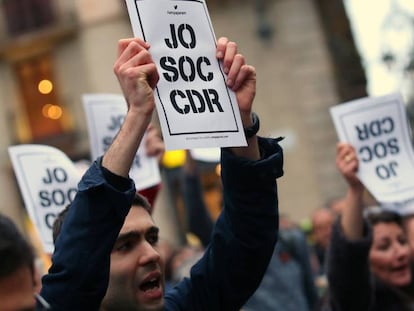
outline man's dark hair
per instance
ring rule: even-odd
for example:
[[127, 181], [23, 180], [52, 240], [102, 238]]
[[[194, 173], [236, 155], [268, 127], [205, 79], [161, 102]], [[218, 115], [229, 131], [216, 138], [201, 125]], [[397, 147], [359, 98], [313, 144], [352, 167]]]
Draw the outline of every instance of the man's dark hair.
[[[58, 214], [53, 224], [52, 230], [53, 240], [54, 244], [55, 244], [59, 234], [60, 234], [63, 223], [66, 216], [69, 210], [70, 206], [70, 204], [69, 204]], [[151, 213], [152, 209], [150, 204], [146, 198], [140, 194], [136, 193], [132, 202], [131, 206], [139, 206], [143, 208], [151, 215]]]
[[138, 206], [143, 207], [151, 216], [152, 210], [152, 208], [148, 200], [142, 195], [138, 193], [136, 193], [134, 198], [132, 202], [132, 206]]
[[368, 214], [367, 218], [370, 224], [374, 226], [375, 225], [379, 223], [394, 223], [401, 227], [403, 227], [403, 220], [401, 216], [395, 212], [391, 211], [387, 211], [383, 210], [385, 211], [373, 212], [369, 214]]
[[69, 204], [57, 215], [52, 226], [52, 232], [53, 242], [55, 245], [57, 237], [60, 233], [63, 223], [64, 220], [66, 216], [70, 206], [70, 204]]
[[0, 214], [0, 279], [8, 276], [12, 274], [22, 267], [28, 267], [34, 276], [34, 262], [35, 256], [34, 251], [31, 246], [23, 236], [11, 219], [6, 216]]

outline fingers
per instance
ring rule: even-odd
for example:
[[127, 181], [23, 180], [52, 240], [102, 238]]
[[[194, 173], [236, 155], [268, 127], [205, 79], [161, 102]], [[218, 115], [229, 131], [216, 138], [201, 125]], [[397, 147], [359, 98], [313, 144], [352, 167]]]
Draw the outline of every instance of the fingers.
[[226, 74], [229, 74], [230, 71], [234, 61], [235, 56], [237, 53], [237, 44], [234, 42], [230, 41], [225, 37], [220, 37], [217, 42], [216, 55], [218, 59], [222, 61], [223, 65], [223, 69]]
[[337, 166], [341, 173], [347, 176], [352, 175], [354, 175], [358, 170], [358, 159], [356, 155], [356, 152], [353, 146], [347, 143], [339, 143], [337, 146], [337, 153], [336, 162]]
[[150, 53], [145, 47], [141, 45], [135, 40], [126, 39], [119, 43], [122, 46], [127, 45], [122, 51], [114, 65], [114, 71], [120, 81], [126, 79], [131, 81], [139, 77], [145, 78], [152, 89], [155, 87], [159, 79], [159, 76], [157, 70]]
[[128, 46], [131, 42], [135, 42], [141, 46], [147, 49], [149, 49], [150, 45], [146, 42], [140, 38], [129, 38], [125, 39], [120, 39], [118, 42], [118, 58]]
[[[122, 69], [122, 67], [133, 67], [142, 64], [152, 62], [151, 56], [147, 49], [133, 40], [128, 40], [127, 46], [123, 49], [121, 54], [118, 57], [115, 63], [114, 68], [115, 73], [119, 73]], [[124, 42], [120, 44], [127, 43]]]
[[228, 38], [224, 37], [222, 37], [217, 40], [216, 55], [217, 59], [222, 60], [223, 60], [225, 54], [226, 48], [227, 43], [229, 42]]
[[151, 156], [156, 157], [160, 161], [165, 151], [165, 145], [162, 139], [159, 131], [156, 127], [151, 124], [150, 124], [147, 130], [146, 142], [146, 148], [147, 156]]
[[241, 54], [237, 53], [238, 49], [236, 42], [229, 41], [229, 39], [225, 37], [218, 38], [217, 45], [216, 54], [217, 58], [223, 62], [223, 70], [227, 75], [227, 79], [226, 83], [228, 87], [235, 91], [241, 86], [245, 83], [246, 79], [255, 79], [256, 75], [255, 68], [246, 64], [245, 57]]
[[[247, 80], [251, 80], [255, 82], [256, 76], [256, 72], [254, 67], [249, 65], [248, 65], [243, 64], [237, 74], [236, 78], [232, 77], [228, 79], [227, 84], [233, 91], [237, 91], [242, 85], [244, 85]], [[234, 78], [234, 83], [233, 81]]]

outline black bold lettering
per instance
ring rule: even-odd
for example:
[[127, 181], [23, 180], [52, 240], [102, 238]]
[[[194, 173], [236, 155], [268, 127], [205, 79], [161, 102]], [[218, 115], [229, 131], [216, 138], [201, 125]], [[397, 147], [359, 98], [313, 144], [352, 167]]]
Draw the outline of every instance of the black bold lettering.
[[207, 105], [209, 109], [210, 112], [214, 112], [215, 111], [213, 107], [214, 104], [217, 107], [218, 111], [222, 112], [224, 111], [219, 101], [219, 97], [217, 91], [214, 89], [209, 89], [207, 90], [203, 90], [204, 96], [206, 99]]
[[[194, 30], [189, 24], [181, 24], [178, 28], [178, 37], [180, 42], [183, 47], [193, 49], [196, 45], [196, 38]], [[184, 35], [184, 31], [187, 30], [187, 32], [189, 35], [189, 37], [190, 41], [188, 42], [185, 40]]]
[[383, 126], [382, 125], [382, 129], [385, 134], [389, 134], [389, 133], [393, 132], [394, 128], [394, 122], [392, 118], [390, 117], [385, 117], [381, 122]]
[[169, 47], [171, 49], [176, 49], [178, 46], [177, 38], [175, 29], [175, 25], [174, 24], [170, 24], [170, 31], [171, 39], [167, 38], [164, 39], [165, 42], [168, 48]]
[[41, 190], [40, 192], [39, 190], [40, 205], [43, 207], [50, 207], [51, 205], [51, 201], [46, 190]]
[[46, 177], [42, 178], [43, 183], [46, 184], [51, 184], [53, 180], [52, 179], [52, 174], [49, 169], [50, 168], [46, 168]]
[[367, 139], [368, 139], [369, 135], [367, 126], [365, 125], [367, 124], [363, 124], [362, 127], [359, 127], [357, 124], [355, 127], [359, 140], [363, 141]]
[[376, 166], [376, 173], [379, 178], [385, 180], [390, 178], [390, 172], [387, 167], [383, 164]]
[[[186, 91], [189, 101], [194, 113], [201, 113], [205, 111], [205, 103], [203, 97], [198, 91], [194, 90], [188, 90]], [[200, 102], [200, 106], [197, 108], [194, 101], [194, 97], [195, 95], [198, 99], [199, 104]]]
[[[178, 70], [173, 66], [177, 64], [176, 63], [174, 59], [174, 58], [167, 56], [161, 58], [160, 63], [161, 68], [162, 68], [167, 71], [163, 73], [164, 78], [169, 82], [174, 82], [178, 80], [179, 75], [178, 74]], [[167, 72], [171, 73], [171, 75], [167, 73]]]
[[208, 71], [207, 76], [203, 73], [202, 68], [202, 64], [204, 63], [207, 65], [205, 66], [210, 66], [211, 64], [208, 58], [206, 57], [199, 57], [197, 60], [197, 72], [200, 78], [204, 81], [211, 81], [213, 78], [213, 73]]
[[66, 198], [64, 192], [60, 189], [56, 189], [52, 191], [52, 199], [55, 205], [60, 206], [65, 205], [66, 201]]
[[377, 142], [379, 143], [374, 144], [374, 153], [376, 156], [376, 157], [381, 159], [382, 158], [386, 157], [388, 152], [387, 153], [387, 149], [385, 143], [381, 142]]
[[[370, 162], [372, 160], [373, 156], [371, 149], [367, 146], [362, 146], [359, 150], [359, 152], [360, 158], [362, 162]], [[366, 156], [363, 155], [364, 152], [366, 152]]]
[[369, 128], [370, 134], [375, 137], [381, 135], [381, 129], [380, 122], [377, 120], [370, 122]]
[[400, 150], [399, 147], [398, 143], [398, 139], [396, 138], [392, 138], [388, 140], [388, 146], [390, 150], [390, 153], [394, 155], [394, 154], [398, 154]]
[[178, 90], [172, 90], [170, 94], [170, 99], [173, 106], [176, 111], [181, 114], [185, 114], [189, 113], [190, 109], [189, 105], [184, 105], [184, 109], [180, 108], [177, 103], [176, 98], [178, 96], [182, 98], [186, 98], [186, 96], [182, 91]]
[[56, 218], [56, 215], [53, 213], [47, 213], [44, 217], [45, 223], [48, 228], [51, 229], [53, 228], [53, 225]]
[[[186, 56], [183, 56], [179, 58], [179, 66], [180, 74], [183, 80], [187, 82], [191, 82], [195, 80], [195, 75], [196, 71], [194, 63], [190, 57]], [[189, 71], [190, 71], [189, 75], [186, 74], [184, 68], [185, 63], [187, 63], [189, 67]]]

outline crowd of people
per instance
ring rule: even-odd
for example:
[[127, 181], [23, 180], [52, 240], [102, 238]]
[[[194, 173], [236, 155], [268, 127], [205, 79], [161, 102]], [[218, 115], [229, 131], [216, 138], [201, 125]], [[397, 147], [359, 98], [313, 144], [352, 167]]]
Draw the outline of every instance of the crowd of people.
[[237, 50], [237, 44], [224, 37], [217, 40], [217, 57], [225, 69], [228, 87], [235, 92], [247, 141], [247, 147], [222, 148], [220, 160], [223, 204], [220, 216], [212, 220], [205, 205], [196, 162], [188, 152], [184, 172], [184, 201], [189, 229], [197, 238], [198, 244], [187, 243], [178, 246], [159, 239], [159, 229], [152, 217], [153, 204], [157, 189], [138, 193], [128, 174], [140, 143], [147, 143], [149, 155], [160, 157], [164, 145], [158, 135], [152, 135], [144, 142], [144, 135], [148, 128], [155, 134], [151, 121], [155, 107], [154, 90], [160, 77], [147, 43], [139, 38], [120, 39], [114, 70], [129, 108], [121, 128], [104, 155], [93, 162], [80, 181], [75, 199], [57, 217], [53, 229], [54, 250], [51, 267], [40, 280], [33, 249], [10, 219], [0, 215], [0, 310], [8, 311], [29, 310], [129, 310], [144, 311], [171, 310], [320, 311], [339, 310], [366, 311], [414, 310], [414, 286], [412, 262], [414, 251], [414, 217], [381, 210], [367, 213], [363, 197], [366, 189], [357, 176], [359, 161], [353, 145], [340, 142], [337, 147], [336, 165], [349, 187], [343, 197], [333, 200], [325, 207], [316, 209], [311, 215], [312, 231], [310, 236], [287, 217], [278, 213], [277, 179], [283, 175], [283, 151], [279, 144], [280, 138], [265, 138], [258, 136], [258, 120], [252, 111], [256, 88], [256, 71]]

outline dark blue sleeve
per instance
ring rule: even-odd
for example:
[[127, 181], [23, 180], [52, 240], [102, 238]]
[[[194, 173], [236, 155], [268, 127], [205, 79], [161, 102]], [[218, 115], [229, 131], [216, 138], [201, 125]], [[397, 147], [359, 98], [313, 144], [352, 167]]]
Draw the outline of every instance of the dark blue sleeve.
[[213, 221], [210, 215], [204, 200], [202, 187], [198, 171], [192, 174], [184, 173], [183, 186], [183, 199], [188, 223], [189, 231], [195, 234], [199, 238], [202, 243], [203, 247], [205, 247], [209, 244], [213, 226]]
[[[106, 291], [109, 279], [110, 257], [111, 251], [131, 205], [135, 192], [135, 187], [132, 180], [113, 175], [108, 171], [104, 172], [99, 163], [95, 162], [85, 174], [78, 186], [78, 192], [68, 212], [59, 235], [56, 241], [55, 248], [52, 259], [52, 265], [47, 274], [43, 277], [41, 294], [51, 306], [53, 310], [65, 311], [82, 310], [98, 310]], [[115, 185], [108, 183], [105, 177], [109, 178]]]
[[339, 219], [334, 223], [328, 255], [327, 272], [330, 298], [334, 309], [339, 311], [346, 310], [370, 310], [373, 298], [373, 288], [372, 279], [369, 266], [369, 252], [372, 240], [372, 231], [365, 222], [364, 236], [361, 240], [355, 241], [348, 241], [343, 234]]
[[226, 311], [239, 310], [253, 293], [258, 286], [266, 270], [274, 249], [277, 237], [278, 221], [278, 204], [276, 178], [283, 175], [283, 154], [277, 140], [260, 138], [261, 160], [253, 161], [235, 156], [227, 149], [222, 149], [222, 173], [224, 208], [214, 227], [212, 239], [202, 259], [192, 268], [190, 278], [182, 281], [166, 295], [166, 310], [205, 310]]

